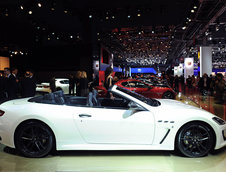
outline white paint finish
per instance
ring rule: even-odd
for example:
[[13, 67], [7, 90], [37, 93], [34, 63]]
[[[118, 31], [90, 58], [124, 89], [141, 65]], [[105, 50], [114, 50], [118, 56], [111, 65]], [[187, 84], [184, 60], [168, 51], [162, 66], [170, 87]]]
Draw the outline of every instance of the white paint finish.
[[[222, 131], [226, 129], [226, 125], [221, 126], [212, 120], [213, 114], [198, 108], [184, 104], [175, 100], [160, 99], [161, 106], [156, 107], [150, 106], [146, 103], [116, 89], [117, 86], [113, 86], [112, 91], [130, 99], [146, 109], [146, 111], [137, 112], [130, 116], [130, 110], [126, 110], [86, 107], [80, 107], [61, 105], [55, 105], [36, 103], [31, 103], [27, 101], [29, 99], [19, 99], [6, 102], [0, 105], [0, 109], [6, 112], [3, 116], [0, 117], [0, 135], [2, 139], [1, 143], [14, 148], [14, 133], [17, 126], [22, 122], [29, 119], [36, 119], [44, 122], [52, 129], [55, 135], [56, 139], [57, 150], [174, 150], [175, 137], [179, 129], [188, 122], [196, 120], [203, 121], [209, 124], [213, 129], [216, 134], [216, 144], [215, 149], [218, 149], [226, 145], [226, 141], [223, 140]], [[93, 116], [90, 118], [80, 118], [78, 114], [87, 114]], [[162, 144], [160, 142], [169, 128], [170, 132]], [[160, 123], [158, 120], [169, 121]], [[170, 121], [174, 121], [174, 123], [169, 123]]]

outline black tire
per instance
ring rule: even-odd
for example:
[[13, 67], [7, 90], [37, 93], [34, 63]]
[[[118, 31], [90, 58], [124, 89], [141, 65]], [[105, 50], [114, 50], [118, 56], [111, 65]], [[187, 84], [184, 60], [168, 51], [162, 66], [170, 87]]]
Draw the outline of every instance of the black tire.
[[26, 157], [37, 158], [43, 157], [48, 155], [54, 146], [54, 137], [52, 132], [49, 128], [49, 127], [44, 124], [40, 122], [28, 122], [23, 125], [16, 131], [15, 136], [15, 146], [19, 153], [20, 153]]
[[162, 98], [167, 99], [174, 99], [174, 94], [171, 92], [168, 91], [164, 93], [162, 97]]
[[180, 153], [187, 157], [195, 158], [200, 157], [202, 157], [208, 155], [208, 154], [212, 148], [214, 143], [214, 137], [212, 132], [208, 126], [202, 123], [198, 122], [193, 122], [195, 123], [190, 123], [184, 126], [180, 130], [177, 135], [176, 142], [176, 149], [179, 150]]

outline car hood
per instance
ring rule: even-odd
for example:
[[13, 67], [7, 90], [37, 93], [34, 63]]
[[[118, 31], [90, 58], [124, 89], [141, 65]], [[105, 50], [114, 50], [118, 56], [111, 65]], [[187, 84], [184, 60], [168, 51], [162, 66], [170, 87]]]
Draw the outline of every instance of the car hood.
[[200, 109], [200, 108], [190, 105], [186, 104], [176, 100], [168, 99], [159, 99], [157, 100], [161, 103], [160, 107], [161, 106], [167, 109]]
[[149, 110], [151, 111], [155, 114], [156, 120], [165, 119], [170, 120], [174, 120], [176, 121], [180, 119], [188, 119], [207, 118], [212, 118], [214, 115], [211, 113], [200, 108], [190, 105], [186, 104], [176, 100], [166, 99], [158, 99], [158, 100], [161, 104], [162, 105], [155, 107], [153, 107]]

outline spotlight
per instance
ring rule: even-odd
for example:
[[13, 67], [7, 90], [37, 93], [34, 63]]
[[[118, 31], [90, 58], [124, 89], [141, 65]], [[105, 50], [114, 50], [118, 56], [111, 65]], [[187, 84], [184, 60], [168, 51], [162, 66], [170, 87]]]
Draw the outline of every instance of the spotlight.
[[25, 8], [21, 5], [20, 8], [22, 10]]
[[215, 30], [218, 31], [219, 31], [220, 27], [219, 29], [219, 25], [216, 25], [216, 26]]
[[40, 7], [41, 9], [42, 5], [41, 3], [40, 3], [38, 3], [38, 7]]
[[30, 10], [28, 13], [31, 15], [33, 12]]
[[192, 9], [191, 12], [192, 13], [196, 12]]

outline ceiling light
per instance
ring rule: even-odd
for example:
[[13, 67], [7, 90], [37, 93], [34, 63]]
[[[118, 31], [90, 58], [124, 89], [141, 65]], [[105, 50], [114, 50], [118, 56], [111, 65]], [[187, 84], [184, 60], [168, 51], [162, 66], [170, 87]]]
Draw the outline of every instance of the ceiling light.
[[21, 5], [20, 8], [22, 10], [25, 8]]
[[197, 9], [197, 6], [192, 7], [195, 9]]
[[131, 16], [129, 15], [126, 17], [131, 18]]
[[42, 7], [41, 3], [38, 3], [38, 7]]
[[92, 17], [92, 15], [89, 15], [90, 20]]
[[220, 27], [219, 29], [219, 25], [216, 25], [216, 26], [215, 30], [218, 31], [219, 31]]
[[182, 27], [183, 30], [187, 29], [186, 28], [186, 26]]
[[196, 12], [192, 9], [191, 12], [192, 13]]
[[31, 15], [32, 13], [31, 9], [28, 13]]
[[71, 34], [70, 38], [72, 39], [73, 37]]
[[139, 13], [136, 15], [139, 17], [142, 15]]

